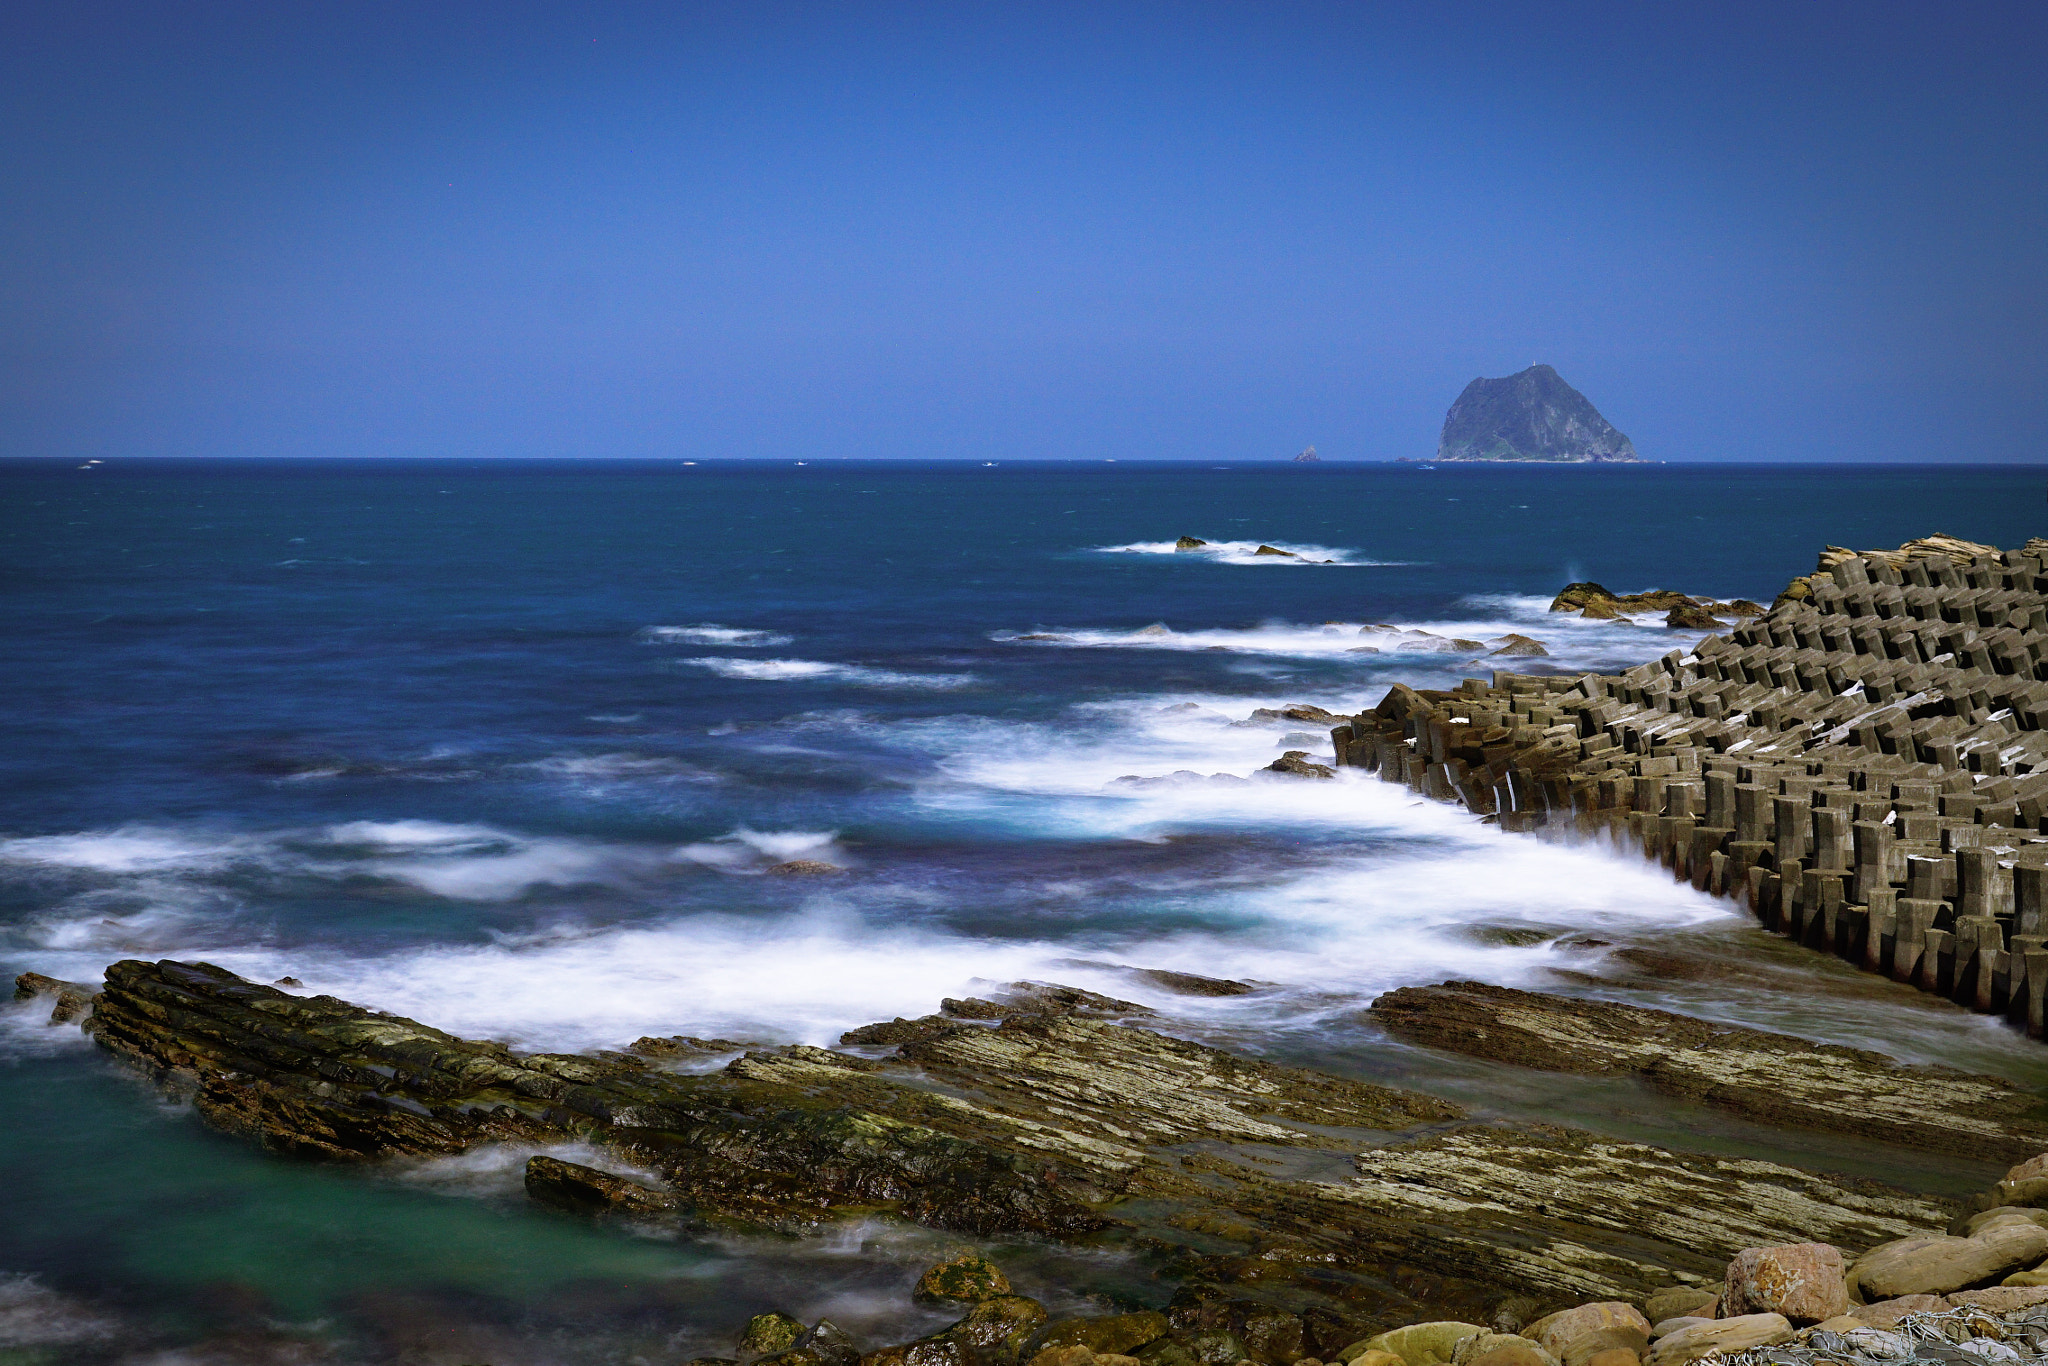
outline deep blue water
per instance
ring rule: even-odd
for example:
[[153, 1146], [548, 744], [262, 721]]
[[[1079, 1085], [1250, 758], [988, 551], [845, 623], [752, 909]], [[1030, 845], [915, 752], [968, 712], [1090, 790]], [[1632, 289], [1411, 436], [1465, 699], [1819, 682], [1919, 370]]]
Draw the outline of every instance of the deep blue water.
[[[1318, 727], [1245, 718], [1286, 701], [1355, 710], [1395, 679], [1429, 685], [1487, 671], [1486, 643], [1512, 630], [1543, 638], [1560, 668], [1631, 665], [1695, 638], [1652, 623], [1576, 623], [1542, 610], [1569, 579], [1768, 600], [1827, 543], [1885, 547], [1935, 530], [2012, 546], [2048, 522], [2041, 470], [1726, 466], [1530, 469], [1335, 465], [544, 462], [114, 462], [96, 467], [0, 460], [6, 687], [0, 701], [0, 966], [86, 978], [117, 957], [198, 956], [474, 1033], [572, 1049], [676, 1032], [828, 1042], [854, 1023], [927, 1011], [977, 978], [1056, 977], [1158, 1004], [1191, 1033], [1466, 1092], [1378, 1041], [1355, 1012], [1386, 986], [1456, 974], [1540, 981], [1560, 950], [1486, 943], [1473, 927], [1509, 923], [1643, 936], [1751, 933], [1723, 907], [1614, 856], [1505, 838], [1376, 783], [1233, 783], [1288, 748], [1327, 749]], [[401, 1173], [346, 1174], [280, 1164], [210, 1135], [103, 1064], [88, 1046], [15, 1010], [0, 1017], [0, 1153], [17, 1186], [0, 1245], [1, 1288], [103, 1354], [200, 1339], [322, 1340], [347, 1358], [388, 1359], [432, 1341], [502, 1363], [691, 1353], [769, 1303], [897, 1327], [918, 1241], [886, 1229], [831, 1246], [672, 1245], [586, 1228], [529, 1208], [517, 1197], [517, 1153]], [[1906, 1053], [2021, 1068], [2021, 1046], [1977, 1024], [1930, 1017]], [[1194, 1002], [1147, 998], [1119, 965], [1177, 968], [1275, 983], [1256, 997]], [[1685, 1134], [1624, 1096], [1579, 1119], [1679, 1142], [1751, 1142]], [[1876, 1025], [1853, 1003], [1797, 1006], [1809, 1030], [1868, 1043]], [[1769, 1021], [1794, 1005], [1736, 991], [1688, 1007]], [[792, 857], [840, 865], [830, 878], [763, 876]], [[1173, 786], [1116, 784], [1181, 770], [1205, 776]], [[1235, 548], [1175, 554], [1180, 534]]]

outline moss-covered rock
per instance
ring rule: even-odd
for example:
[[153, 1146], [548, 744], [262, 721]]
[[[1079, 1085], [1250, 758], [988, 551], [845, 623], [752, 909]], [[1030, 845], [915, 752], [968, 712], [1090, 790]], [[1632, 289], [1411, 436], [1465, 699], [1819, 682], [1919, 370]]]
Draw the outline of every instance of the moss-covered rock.
[[1076, 1345], [1086, 1346], [1095, 1353], [1126, 1354], [1165, 1335], [1171, 1327], [1165, 1315], [1154, 1310], [1119, 1315], [1062, 1319], [1049, 1324], [1039, 1336], [1036, 1345], [1038, 1349]]
[[742, 1356], [762, 1356], [784, 1352], [795, 1347], [808, 1330], [801, 1321], [778, 1311], [770, 1311], [750, 1317], [739, 1336], [738, 1347]]
[[924, 1272], [914, 1289], [914, 1298], [924, 1302], [950, 1301], [975, 1302], [1010, 1295], [1012, 1287], [1004, 1273], [984, 1256], [972, 1252], [961, 1254], [931, 1267]]
[[977, 1302], [963, 1318], [947, 1329], [945, 1335], [965, 1348], [975, 1361], [1001, 1366], [1018, 1361], [1033, 1338], [1049, 1319], [1048, 1311], [1036, 1300], [1012, 1294], [1001, 1294]]

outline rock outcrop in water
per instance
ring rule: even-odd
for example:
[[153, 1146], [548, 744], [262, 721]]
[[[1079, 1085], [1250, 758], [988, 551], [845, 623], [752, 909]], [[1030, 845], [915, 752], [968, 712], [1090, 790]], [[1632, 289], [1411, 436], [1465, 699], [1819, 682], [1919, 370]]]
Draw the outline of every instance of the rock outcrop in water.
[[1588, 400], [1547, 365], [1540, 364], [1503, 379], [1474, 378], [1453, 404], [1445, 420], [1436, 459], [1443, 461], [1632, 462], [1639, 460], [1631, 441], [1604, 419]]
[[1023, 983], [998, 999], [948, 1001], [940, 1014], [851, 1030], [848, 1045], [895, 1048], [884, 1058], [804, 1046], [751, 1050], [708, 1075], [668, 1071], [655, 1049], [590, 1055], [522, 1054], [323, 997], [298, 997], [201, 963], [114, 963], [89, 1024], [99, 1043], [191, 1098], [208, 1122], [282, 1153], [355, 1162], [399, 1154], [448, 1154], [491, 1142], [589, 1142], [646, 1178], [536, 1157], [527, 1178], [534, 1197], [564, 1208], [750, 1228], [799, 1229], [837, 1218], [888, 1215], [975, 1234], [1014, 1232], [1156, 1250], [1188, 1277], [1251, 1286], [1271, 1302], [1393, 1316], [1428, 1308], [1479, 1312], [1505, 1294], [1559, 1299], [1627, 1295], [1711, 1275], [1739, 1248], [1818, 1238], [1853, 1250], [1935, 1230], [1957, 1214], [1949, 1202], [1763, 1162], [1690, 1155], [1546, 1125], [1471, 1124], [1456, 1106], [1424, 1096], [1230, 1054], [1133, 1025], [1144, 1007], [1067, 987]]

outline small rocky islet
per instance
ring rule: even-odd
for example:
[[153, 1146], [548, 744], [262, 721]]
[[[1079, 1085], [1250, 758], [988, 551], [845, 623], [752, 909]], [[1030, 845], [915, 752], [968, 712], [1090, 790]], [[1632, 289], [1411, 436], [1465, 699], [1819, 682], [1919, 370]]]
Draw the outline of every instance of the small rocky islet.
[[[23, 973], [15, 989], [228, 1132], [283, 1156], [355, 1163], [575, 1140], [603, 1152], [604, 1168], [537, 1153], [525, 1165], [528, 1196], [581, 1218], [797, 1235], [852, 1218], [894, 1218], [982, 1241], [926, 1271], [915, 1299], [960, 1308], [951, 1325], [910, 1342], [860, 1343], [836, 1326], [769, 1311], [733, 1325], [736, 1366], [1609, 1366], [2010, 1361], [2048, 1356], [2048, 1104], [2009, 1080], [1616, 1002], [1458, 981], [1399, 989], [1372, 1002], [1368, 1018], [1402, 1045], [1529, 1070], [1627, 1078], [1657, 1094], [1771, 1127], [1886, 1144], [1912, 1189], [1774, 1162], [1685, 1152], [1568, 1126], [1479, 1117], [1447, 1100], [1188, 1042], [1146, 1006], [1058, 984], [1029, 982], [846, 1032], [836, 1049], [655, 1036], [588, 1054], [531, 1054], [202, 963], [112, 963], [101, 986]], [[2010, 553], [1932, 537], [1891, 552], [1830, 551], [1772, 605], [1642, 601], [1572, 584], [1554, 611], [1723, 613], [1747, 624], [1620, 677], [1503, 674], [1441, 694], [1401, 688], [1354, 718], [1296, 706], [1251, 719], [1330, 725], [1337, 765], [1290, 750], [1271, 776], [1322, 779], [1356, 765], [1520, 830], [1629, 840], [1705, 890], [1746, 899], [1768, 928], [2040, 1031], [2048, 750], [2032, 740], [2048, 707], [2047, 542]], [[1146, 1258], [1175, 1289], [1163, 1305], [1061, 1319], [1011, 1284], [991, 1243], [1022, 1237]], [[1914, 1156], [2012, 1163], [1998, 1183], [1963, 1201], [1913, 1182]], [[1191, 995], [1253, 995], [1257, 984], [1152, 972], [1151, 985]]]

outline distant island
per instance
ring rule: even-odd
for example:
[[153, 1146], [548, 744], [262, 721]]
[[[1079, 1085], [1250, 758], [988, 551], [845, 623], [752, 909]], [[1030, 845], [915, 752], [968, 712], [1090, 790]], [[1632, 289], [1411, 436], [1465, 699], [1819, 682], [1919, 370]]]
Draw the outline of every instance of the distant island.
[[1317, 453], [1314, 446], [1310, 445], [1298, 455], [1292, 458], [1295, 463], [1318, 462], [1322, 459]]
[[1476, 378], [1468, 384], [1447, 413], [1436, 457], [1437, 461], [1638, 462], [1632, 442], [1614, 427], [1550, 365], [1538, 364], [1503, 379]]

